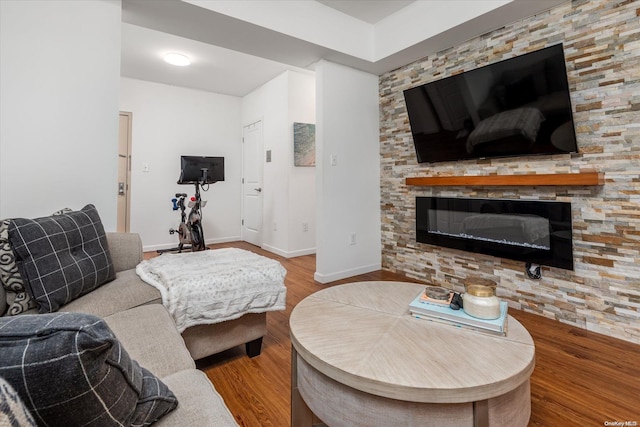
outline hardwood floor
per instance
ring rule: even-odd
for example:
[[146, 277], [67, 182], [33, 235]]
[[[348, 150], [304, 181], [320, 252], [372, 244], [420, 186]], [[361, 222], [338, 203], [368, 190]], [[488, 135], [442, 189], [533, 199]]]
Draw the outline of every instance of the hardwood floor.
[[[640, 425], [640, 346], [580, 329], [532, 314], [510, 309], [509, 313], [523, 324], [533, 337], [536, 347], [536, 367], [531, 379], [532, 412], [529, 426], [594, 426], [613, 425], [616, 421], [629, 426]], [[313, 255], [287, 259], [242, 242], [210, 246], [213, 247], [239, 247], [279, 260], [287, 270], [287, 307], [285, 311], [268, 313], [268, 333], [264, 338], [261, 356], [250, 359], [246, 356], [243, 345], [197, 362], [197, 367], [206, 372], [239, 424], [248, 427], [272, 426], [277, 427], [290, 426], [290, 359], [289, 316], [294, 306], [309, 294], [328, 286], [355, 281], [372, 280], [409, 280], [402, 276], [384, 271], [379, 271], [324, 285], [314, 281], [315, 259]]]

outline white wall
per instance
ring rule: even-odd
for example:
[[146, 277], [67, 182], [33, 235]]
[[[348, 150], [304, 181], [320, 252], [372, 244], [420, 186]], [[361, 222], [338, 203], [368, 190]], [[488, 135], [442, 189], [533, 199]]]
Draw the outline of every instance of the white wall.
[[[317, 254], [315, 279], [322, 283], [381, 269], [381, 257], [379, 121], [378, 77], [370, 74], [321, 60], [316, 67], [316, 111], [317, 117], [316, 152], [318, 173], [317, 178]], [[356, 237], [356, 244], [350, 245], [350, 237], [353, 232]], [[336, 159], [335, 166], [331, 165], [331, 157]]]
[[[289, 72], [289, 91], [288, 150], [291, 156], [289, 166], [289, 244], [288, 251], [290, 256], [294, 256], [315, 253], [316, 247], [316, 167], [299, 167], [293, 166], [293, 122], [316, 124], [315, 99], [316, 86], [315, 75]], [[307, 230], [303, 231], [303, 223], [307, 223]]]
[[120, 80], [120, 36], [121, 14], [120, 1], [4, 1], [0, 2], [0, 217], [32, 217], [45, 216], [63, 207], [79, 209], [90, 202], [96, 206], [107, 230], [115, 230], [117, 188], [118, 88]]
[[[171, 199], [178, 193], [194, 194], [195, 186], [175, 184], [180, 175], [180, 155], [225, 156], [225, 181], [212, 184], [207, 192], [201, 192], [202, 199], [209, 202], [203, 210], [203, 227], [206, 244], [240, 240], [241, 172], [241, 98], [127, 78], [121, 78], [120, 110], [132, 112], [132, 154], [131, 231], [140, 233], [145, 251], [175, 247], [178, 242], [177, 235], [169, 235], [168, 230], [177, 227], [180, 221], [179, 211], [173, 211]], [[147, 162], [150, 170], [143, 173], [143, 166]]]
[[[270, 149], [272, 162], [265, 162], [266, 155], [262, 155], [263, 169], [263, 222], [262, 247], [270, 251], [286, 257], [291, 257], [315, 252], [315, 236], [312, 231], [315, 227], [315, 168], [302, 168], [293, 166], [293, 122], [297, 121], [311, 123], [315, 123], [315, 99], [314, 95], [315, 79], [310, 75], [287, 71], [245, 96], [242, 101], [242, 126], [261, 120], [263, 125], [263, 154]], [[309, 231], [302, 232], [302, 221], [309, 223]]]

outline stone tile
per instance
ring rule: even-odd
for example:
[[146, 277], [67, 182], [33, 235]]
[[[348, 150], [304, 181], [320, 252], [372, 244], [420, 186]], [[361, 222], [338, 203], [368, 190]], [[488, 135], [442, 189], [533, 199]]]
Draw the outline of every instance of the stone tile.
[[[575, 0], [549, 11], [503, 27], [380, 76], [380, 119], [382, 258], [383, 268], [405, 274], [413, 278], [463, 290], [463, 282], [471, 276], [497, 281], [499, 295], [513, 306], [580, 327], [630, 341], [640, 343], [640, 151], [640, 2], [612, 0]], [[403, 94], [405, 89], [549, 46], [563, 42], [579, 149], [578, 154], [452, 162], [433, 165], [417, 164]], [[524, 263], [415, 243], [415, 198], [419, 196], [482, 197], [572, 202], [575, 271], [543, 267], [543, 279], [537, 282], [524, 276]], [[403, 180], [410, 176], [471, 175], [580, 172], [594, 169], [605, 173], [605, 186], [592, 188], [558, 187], [507, 188], [456, 187], [448, 188], [407, 187]]]

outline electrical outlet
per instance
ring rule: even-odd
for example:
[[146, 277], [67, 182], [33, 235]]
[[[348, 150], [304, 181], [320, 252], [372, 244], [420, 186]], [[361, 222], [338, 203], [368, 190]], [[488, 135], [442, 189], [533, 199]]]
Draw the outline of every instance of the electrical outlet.
[[349, 240], [349, 244], [352, 245], [356, 245], [356, 233], [350, 233]]
[[330, 162], [331, 166], [337, 166], [338, 159], [337, 158], [337, 154], [331, 154], [330, 158]]
[[304, 232], [308, 232], [308, 224], [307, 222], [303, 222], [302, 225], [302, 231]]
[[143, 172], [149, 172], [149, 163], [145, 162], [144, 164], [143, 162]]

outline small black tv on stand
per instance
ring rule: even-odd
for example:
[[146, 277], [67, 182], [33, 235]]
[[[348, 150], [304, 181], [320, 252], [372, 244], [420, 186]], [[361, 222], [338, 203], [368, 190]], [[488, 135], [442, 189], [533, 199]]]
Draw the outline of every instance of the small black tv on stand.
[[209, 184], [224, 180], [224, 157], [198, 156], [191, 156], [183, 155], [181, 158], [181, 172], [177, 184]]

